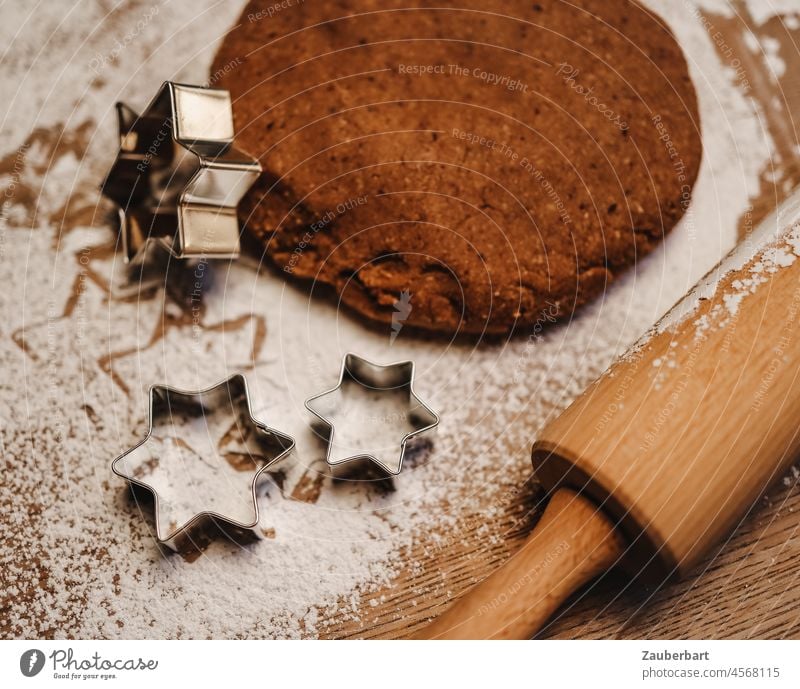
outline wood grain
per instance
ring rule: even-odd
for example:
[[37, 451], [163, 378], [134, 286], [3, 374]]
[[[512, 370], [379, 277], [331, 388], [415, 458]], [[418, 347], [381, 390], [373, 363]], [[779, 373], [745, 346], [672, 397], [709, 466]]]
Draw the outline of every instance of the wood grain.
[[592, 503], [570, 489], [559, 489], [551, 497], [540, 521], [519, 550], [506, 562], [415, 636], [420, 639], [525, 639], [538, 632], [552, 615], [575, 590], [614, 565], [624, 550], [624, 544], [613, 523]]
[[[800, 639], [800, 508], [800, 483], [791, 472], [758, 502], [729, 539], [704, 558], [683, 581], [676, 583], [631, 584], [625, 576], [612, 572], [592, 582], [570, 599], [540, 632], [537, 638], [630, 639], [706, 638], [711, 639]], [[452, 603], [521, 548], [540, 514], [539, 490], [532, 480], [505, 512], [487, 525], [504, 536], [504, 541], [487, 548], [461, 545], [481, 541], [483, 529], [477, 522], [434, 558], [426, 556], [427, 546], [421, 542], [406, 556], [409, 562], [419, 562], [419, 567], [407, 570], [385, 589], [363, 597], [360, 622], [333, 615], [320, 625], [325, 638], [407, 638], [421, 631], [433, 616], [440, 614]]]

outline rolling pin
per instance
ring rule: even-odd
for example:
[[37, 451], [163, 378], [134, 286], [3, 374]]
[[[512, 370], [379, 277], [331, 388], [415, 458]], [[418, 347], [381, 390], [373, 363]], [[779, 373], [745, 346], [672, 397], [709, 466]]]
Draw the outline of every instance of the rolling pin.
[[628, 577], [665, 581], [687, 574], [716, 543], [729, 533], [775, 479], [781, 476], [797, 456], [800, 434], [800, 194], [795, 192], [638, 342], [597, 379], [561, 415], [540, 431], [531, 451], [535, 473], [551, 498], [541, 518], [521, 549], [489, 577], [475, 586], [418, 634], [417, 638], [531, 638], [573, 592], [610, 567], [619, 567]]

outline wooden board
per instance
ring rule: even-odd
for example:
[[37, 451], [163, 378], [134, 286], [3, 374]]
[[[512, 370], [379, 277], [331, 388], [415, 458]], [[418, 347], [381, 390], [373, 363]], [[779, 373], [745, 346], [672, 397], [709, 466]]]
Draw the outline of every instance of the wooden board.
[[[800, 480], [787, 478], [765, 496], [728, 541], [703, 561], [685, 581], [660, 588], [630, 587], [624, 575], [614, 572], [595, 582], [575, 597], [543, 630], [539, 638], [586, 638], [661, 639], [694, 638], [727, 639], [800, 638]], [[462, 534], [463, 543], [455, 544], [432, 558], [426, 557], [424, 545], [409, 553], [409, 559], [420, 563], [423, 574], [400, 576], [389, 589], [365, 598], [363, 614], [367, 624], [351, 624], [332, 619], [326, 635], [332, 638], [407, 638], [474, 583], [484, 578], [520, 547], [540, 511], [536, 507], [537, 488], [531, 483], [503, 519], [494, 525], [505, 538], [503, 545], [481, 547], [480, 524]], [[408, 605], [410, 598], [420, 601], [417, 606]]]
[[[728, 542], [699, 566], [684, 582], [655, 590], [626, 587], [626, 579], [613, 572], [578, 595], [540, 634], [546, 638], [800, 638], [800, 589], [796, 588], [800, 571], [800, 485], [792, 472], [757, 505]], [[332, 615], [317, 623], [320, 635], [333, 638], [402, 638], [410, 635], [449, 602], [492, 571], [517, 549], [541, 513], [541, 493], [520, 448], [520, 461], [514, 464], [507, 479], [519, 488], [500, 504], [486, 503], [453, 526], [444, 541], [421, 538], [403, 553], [402, 572], [384, 589], [362, 595], [356, 622], [351, 613]], [[717, 46], [723, 66], [731, 66], [727, 46], [745, 61], [754, 99], [760, 102], [779, 157], [763, 172], [761, 192], [740, 224], [742, 237], [800, 181], [796, 150], [799, 140], [794, 122], [781, 113], [800, 113], [800, 91], [798, 87], [800, 31], [787, 29], [776, 17], [757, 27], [745, 13], [743, 3], [733, 4], [743, 13], [735, 18], [707, 15], [708, 22], [724, 37]], [[74, 282], [59, 289], [68, 296], [57, 318], [2, 331], [3, 342], [18, 353], [22, 368], [46, 357], [46, 340], [37, 329], [56, 328], [58, 318], [75, 323], [83, 316], [78, 305], [86, 287], [108, 290], [104, 275], [93, 268], [95, 259], [107, 259], [114, 251], [113, 243], [86, 253], [88, 269]], [[0, 161], [0, 171], [14, 178], [24, 152], [44, 149], [50, 162], [71, 157], [94, 160], [94, 172], [98, 172], [98, 153], [108, 153], [101, 148], [88, 149], [94, 135], [94, 122], [72, 122], [68, 106], [59, 116], [64, 125], [38, 128]], [[98, 216], [95, 202], [81, 198], [80, 190], [65, 196], [63, 204], [53, 208], [39, 206], [39, 192], [48, 181], [48, 164], [36, 169], [39, 184], [15, 189], [16, 196], [33, 220], [57, 229], [47, 239], [58, 248], [77, 228], [88, 226], [106, 227], [108, 219]], [[53, 637], [83, 631], [78, 622], [87, 603], [75, 582], [108, 554], [104, 543], [75, 554], [75, 581], [49, 581], [46, 560], [59, 554], [40, 554], [26, 542], [14, 551], [14, 567], [32, 572], [30, 582], [39, 582], [42, 588], [66, 585], [72, 614], [61, 627], [43, 628], [40, 634]], [[63, 466], [57, 452], [40, 455], [38, 434], [45, 432], [39, 422], [8, 432], [6, 443], [19, 438], [12, 453], [3, 447], [7, 481], [17, 472], [40, 472], [50, 488], [60, 482], [51, 469]], [[143, 307], [149, 339], [144, 348], [160, 347], [170, 330], [193, 327], [194, 314], [190, 307], [180, 311], [167, 293], [160, 308]], [[742, 36], [749, 27], [761, 38], [777, 39], [786, 69], [781, 79], [770, 85], [756, 76], [764, 67], [753, 60]], [[84, 356], [116, 385], [129, 408], [138, 408], [117, 364], [138, 354], [105, 342]], [[205, 322], [204, 329], [248, 337], [249, 361], [256, 366], [268, 328], [256, 314], [250, 319], [232, 322]], [[4, 532], [36, 536], [39, 525], [14, 521], [5, 509], [0, 524]], [[294, 499], [312, 503], [320, 490], [319, 481], [312, 477], [296, 485]], [[35, 523], [43, 508], [36, 496], [18, 495], [16, 501], [28, 507], [27, 520]], [[102, 427], [99, 411], [88, 407], [74, 424]], [[16, 597], [25, 604], [36, 605], [37, 589], [26, 584]], [[108, 488], [109, 476], [83, 478], [115, 496], [121, 487]], [[12, 623], [0, 614], [0, 637], [14, 633]], [[109, 76], [87, 73], [80, 90]], [[156, 286], [147, 289], [186, 294], [174, 285]], [[785, 103], [782, 111], [771, 106], [776, 94]], [[148, 295], [131, 294], [124, 298], [145, 302]], [[29, 404], [16, 391], [13, 404]], [[116, 590], [118, 581], [106, 582], [109, 590]], [[109, 498], [108, 509], [119, 509], [119, 505]], [[134, 13], [128, 18], [133, 25], [141, 17]], [[38, 261], [35, 249], [28, 260]], [[102, 69], [117, 69], [113, 62]]]

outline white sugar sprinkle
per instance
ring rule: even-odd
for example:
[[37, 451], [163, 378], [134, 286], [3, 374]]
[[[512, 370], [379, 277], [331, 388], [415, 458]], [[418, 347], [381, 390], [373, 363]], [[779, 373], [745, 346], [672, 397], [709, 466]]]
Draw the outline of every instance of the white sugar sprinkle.
[[[161, 81], [204, 82], [217, 39], [238, 18], [239, 3], [195, 2], [189, 23], [181, 3], [159, 4], [157, 20], [144, 23], [133, 42], [123, 40], [142, 20], [143, 8], [132, 4], [107, 16], [103, 6], [79, 5], [70, 13], [38, 12], [33, 23], [23, 2], [5, 9], [0, 38], [9, 49], [1, 65], [3, 188], [14, 188], [2, 210], [0, 274], [4, 291], [0, 363], [0, 440], [6, 467], [0, 493], [3, 532], [13, 536], [0, 543], [0, 566], [8, 583], [0, 602], [13, 637], [298, 637], [335, 633], [328, 620], [367, 626], [399, 572], [419, 573], [425, 565], [404, 557], [411, 546], [423, 546], [430, 558], [467, 540], [473, 549], [497, 547], [504, 537], [489, 525], [492, 515], [512, 501], [530, 472], [529, 443], [538, 428], [608, 366], [735, 243], [737, 221], [759, 188], [759, 174], [772, 150], [754, 106], [721, 65], [710, 36], [682, 2], [651, 4], [671, 25], [686, 51], [699, 94], [705, 153], [691, 209], [666, 242], [569, 323], [531, 339], [475, 348], [401, 336], [389, 347], [389, 333], [366, 329], [325, 301], [309, 303], [304, 293], [268, 271], [257, 273], [242, 261], [216, 273], [201, 309], [187, 298], [192, 288], [171, 286], [185, 301], [166, 295], [158, 277], [142, 285], [124, 285], [120, 255], [102, 249], [111, 236], [96, 191], [116, 147], [114, 100], [144, 104]], [[267, 539], [244, 549], [216, 541], [195, 562], [160, 555], [149, 532], [151, 517], [143, 518], [109, 468], [110, 460], [145, 434], [146, 387], [156, 381], [184, 388], [203, 387], [244, 369], [254, 394], [256, 415], [300, 439], [298, 450], [258, 497]], [[342, 353], [352, 350], [379, 361], [413, 358], [417, 364], [417, 391], [443, 418], [432, 450], [413, 461], [390, 490], [380, 486], [332, 482], [318, 475], [322, 453], [308, 433], [303, 398], [335, 383]], [[769, 259], [777, 268], [798, 256], [800, 240]], [[449, 593], [444, 571], [437, 590]], [[734, 292], [727, 311], [738, 308]], [[117, 41], [128, 47], [113, 55]]]

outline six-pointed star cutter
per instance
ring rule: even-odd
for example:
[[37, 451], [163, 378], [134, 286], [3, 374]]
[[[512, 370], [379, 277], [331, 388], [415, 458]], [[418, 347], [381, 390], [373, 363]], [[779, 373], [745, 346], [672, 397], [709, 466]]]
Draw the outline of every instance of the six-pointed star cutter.
[[102, 193], [117, 204], [122, 247], [126, 262], [143, 263], [150, 245], [161, 246], [176, 258], [236, 258], [240, 250], [240, 230], [236, 210], [238, 202], [261, 173], [259, 161], [233, 147], [234, 131], [230, 94], [225, 90], [165, 82], [156, 96], [140, 116], [124, 103], [117, 103], [120, 146], [116, 160], [102, 185]]
[[[438, 415], [416, 395], [413, 388], [414, 362], [406, 361], [385, 365], [376, 364], [349, 352], [344, 357], [338, 383], [334, 388], [308, 399], [305, 406], [322, 422], [328, 445], [326, 457], [327, 464], [336, 472], [346, 465], [370, 462], [392, 477], [400, 473], [408, 446], [423, 433], [436, 427], [440, 421]], [[375, 404], [375, 413], [364, 416], [354, 407], [348, 408], [346, 389], [352, 383], [367, 399], [367, 404]], [[356, 437], [349, 436], [341, 443], [336, 434], [336, 423], [355, 430]], [[381, 398], [396, 398], [392, 402], [402, 401], [404, 409], [398, 413], [396, 403], [387, 409], [379, 407]], [[379, 431], [371, 439], [365, 432], [365, 428]], [[368, 448], [364, 446], [365, 435], [370, 442]], [[398, 433], [402, 435], [398, 443]]]
[[[211, 388], [195, 392], [184, 391], [161, 385], [151, 386], [149, 396], [149, 428], [144, 440], [115, 459], [112, 465], [113, 472], [135, 486], [145, 489], [152, 494], [155, 504], [156, 541], [175, 551], [181, 550], [197, 531], [212, 525], [231, 535], [244, 533], [259, 537], [259, 514], [256, 492], [258, 481], [265, 470], [288, 454], [294, 448], [294, 439], [254, 419], [252, 415], [246, 379], [240, 374], [236, 374]], [[193, 416], [205, 416], [227, 406], [240, 409], [235, 423], [245, 434], [252, 433], [257, 436], [259, 453], [259, 468], [255, 471], [250, 486], [252, 505], [252, 519], [244, 522], [214, 510], [206, 510], [195, 514], [182, 524], [166, 525], [161, 522], [159, 491], [146, 479], [148, 465], [153, 462], [158, 463], [160, 457], [144, 458], [140, 455], [152, 441], [156, 419], [188, 411]]]

